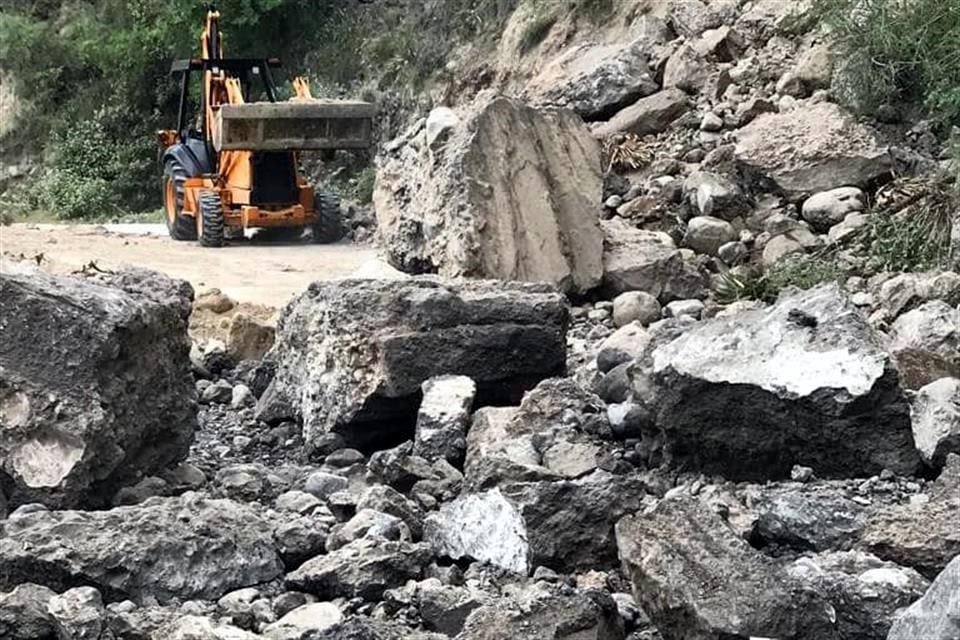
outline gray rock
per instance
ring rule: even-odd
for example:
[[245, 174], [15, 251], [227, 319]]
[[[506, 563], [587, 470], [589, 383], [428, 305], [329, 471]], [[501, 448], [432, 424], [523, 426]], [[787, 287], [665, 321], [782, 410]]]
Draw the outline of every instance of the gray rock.
[[683, 189], [685, 197], [690, 204], [703, 216], [710, 216], [728, 221], [732, 220], [749, 212], [751, 208], [751, 202], [739, 187], [732, 180], [720, 175], [704, 171], [700, 171], [692, 174], [684, 180]]
[[919, 307], [900, 316], [893, 324], [890, 331], [890, 347], [892, 351], [899, 352], [911, 350], [928, 352], [942, 356], [948, 359], [956, 359], [960, 349], [960, 312], [943, 301], [935, 300], [925, 303]]
[[697, 300], [679, 300], [670, 303], [665, 307], [664, 312], [665, 317], [670, 318], [688, 317], [696, 319], [700, 318], [705, 308], [704, 302]]
[[425, 126], [425, 133], [427, 146], [432, 150], [436, 150], [441, 147], [461, 123], [460, 119], [456, 112], [448, 107], [438, 107], [430, 111], [428, 115]]
[[662, 133], [675, 121], [687, 112], [690, 108], [688, 95], [679, 89], [673, 88], [664, 90], [639, 100], [632, 105], [621, 110], [607, 122], [594, 127], [593, 132], [597, 137], [606, 137], [618, 133], [633, 133], [639, 135]]
[[304, 486], [304, 490], [322, 500], [326, 500], [332, 494], [347, 488], [349, 483], [348, 479], [342, 476], [321, 471], [318, 471], [310, 474], [307, 478]]
[[707, 112], [703, 117], [700, 124], [700, 130], [713, 132], [722, 131], [724, 124], [723, 118], [712, 112]]
[[715, 11], [701, 0], [677, 0], [670, 2], [667, 10], [669, 23], [677, 33], [689, 38], [699, 36], [706, 30], [719, 27], [723, 22], [722, 14]]
[[648, 331], [638, 322], [633, 322], [622, 327], [609, 336], [600, 344], [597, 354], [597, 369], [602, 373], [606, 373], [619, 366], [630, 362], [642, 356], [650, 341]]
[[418, 579], [430, 557], [429, 546], [421, 543], [386, 541], [370, 538], [362, 538], [326, 555], [313, 558], [285, 577], [287, 587], [314, 594], [324, 600], [340, 597], [354, 598], [358, 597], [370, 601], [379, 600], [385, 590], [400, 586], [410, 579]]
[[678, 298], [693, 298], [706, 296], [706, 278], [694, 267], [685, 262], [682, 253], [667, 234], [636, 229], [619, 220], [602, 221], [605, 235], [604, 250], [604, 272], [603, 285], [606, 292], [612, 297], [628, 291], [643, 291], [657, 298], [663, 304]]
[[645, 326], [661, 319], [661, 305], [653, 295], [640, 291], [633, 291], [620, 294], [613, 301], [613, 320], [615, 326], [622, 327], [636, 321]]
[[431, 578], [417, 584], [417, 599], [420, 616], [427, 629], [445, 634], [450, 637], [454, 637], [462, 631], [464, 624], [470, 613], [487, 602], [490, 598], [482, 591], [469, 588], [442, 584], [437, 578]]
[[887, 640], [887, 634], [899, 610], [916, 600], [930, 584], [916, 571], [883, 561], [862, 552], [847, 551], [823, 554], [799, 559], [787, 567], [788, 574], [807, 585], [813, 590], [824, 595], [835, 613], [837, 637], [846, 640]]
[[892, 625], [887, 640], [950, 640], [960, 637], [960, 556], [947, 565], [923, 596], [904, 611]]
[[24, 581], [42, 579], [48, 587], [61, 590], [78, 583], [94, 584], [108, 600], [155, 598], [163, 603], [176, 598], [217, 598], [237, 588], [265, 582], [280, 575], [282, 566], [274, 546], [271, 527], [248, 507], [226, 500], [209, 500], [193, 493], [179, 498], [153, 498], [140, 505], [101, 511], [38, 511], [6, 519], [0, 527], [0, 587], [8, 587]]
[[57, 633], [53, 619], [48, 610], [48, 601], [57, 596], [55, 592], [43, 586], [26, 582], [15, 587], [8, 593], [0, 592], [0, 637], [16, 640], [57, 640]]
[[859, 124], [838, 106], [828, 102], [820, 102], [786, 113], [761, 115], [739, 131], [735, 154], [737, 163], [744, 172], [769, 181], [792, 198], [798, 198], [844, 186], [862, 186], [890, 171], [886, 149], [880, 145], [872, 131]]
[[258, 640], [258, 636], [228, 624], [219, 624], [215, 621], [205, 616], [188, 615], [184, 616], [178, 616], [156, 633], [155, 637], [168, 638], [172, 640]]
[[779, 235], [769, 240], [764, 246], [762, 257], [762, 264], [766, 267], [771, 267], [785, 258], [789, 256], [804, 253], [804, 248], [802, 244], [788, 235]]
[[[585, 43], [568, 48], [554, 60], [548, 63], [538, 75], [527, 84], [526, 91], [537, 105], [569, 108], [588, 121], [606, 119], [637, 100], [657, 92], [660, 88], [648, 63], [648, 51], [652, 43], [647, 34], [627, 44], [602, 45], [593, 43]], [[669, 38], [664, 34], [659, 40], [665, 41]]]
[[425, 381], [422, 386], [423, 398], [418, 413], [413, 453], [429, 461], [444, 459], [456, 463], [463, 459], [466, 445], [465, 436], [470, 420], [470, 413], [476, 393], [476, 384], [467, 376], [442, 376]]
[[240, 409], [244, 407], [253, 405], [256, 403], [256, 399], [253, 395], [249, 387], [244, 384], [238, 384], [232, 387], [230, 404], [233, 409]]
[[617, 548], [613, 525], [622, 517], [640, 509], [648, 488], [640, 477], [628, 475], [616, 475], [600, 470], [588, 476], [572, 480], [507, 484], [503, 489], [505, 496], [516, 505], [525, 523], [533, 566], [542, 565], [567, 573], [611, 569], [617, 565]]
[[751, 536], [767, 545], [774, 544], [802, 551], [825, 551], [851, 548], [857, 543], [865, 528], [868, 516], [867, 508], [853, 499], [849, 492], [829, 482], [817, 482], [806, 484], [786, 484], [782, 486], [755, 486], [747, 488], [745, 492], [747, 503], [757, 517]]
[[718, 250], [717, 255], [723, 262], [729, 266], [735, 266], [743, 262], [749, 256], [749, 250], [743, 242], [738, 241], [734, 241], [723, 244]]
[[674, 51], [665, 64], [663, 74], [663, 86], [665, 90], [676, 88], [689, 93], [695, 93], [701, 90], [707, 82], [708, 76], [708, 68], [704, 60], [694, 46], [687, 44], [683, 44]]
[[716, 257], [721, 246], [738, 238], [738, 234], [731, 224], [721, 219], [708, 216], [698, 216], [689, 221], [683, 243], [698, 252]]
[[624, 640], [624, 630], [615, 604], [608, 594], [600, 592], [580, 593], [565, 593], [559, 589], [539, 590], [534, 586], [516, 595], [517, 601], [512, 598], [504, 598], [474, 610], [467, 619], [462, 632], [457, 636], [458, 640], [502, 640], [508, 638], [528, 640]]
[[616, 526], [617, 543], [624, 572], [632, 584], [635, 597], [666, 640], [760, 636], [785, 640], [817, 639], [826, 640], [839, 638], [830, 615], [830, 605], [826, 600], [772, 561], [753, 549], [718, 516], [694, 498], [678, 497], [663, 500], [651, 510], [622, 519]]
[[325, 602], [304, 605], [289, 612], [276, 622], [266, 627], [263, 631], [263, 635], [269, 640], [311, 640], [318, 633], [332, 628], [343, 620], [343, 616], [339, 609], [334, 604]]
[[883, 559], [915, 569], [929, 579], [935, 578], [955, 556], [960, 555], [960, 538], [957, 534], [956, 523], [960, 517], [960, 505], [956, 498], [960, 488], [960, 457], [950, 454], [937, 482], [924, 494], [915, 497], [909, 503], [885, 505], [873, 510], [858, 546]]
[[[382, 154], [373, 197], [380, 240], [392, 265], [408, 273], [436, 272], [447, 278], [465, 277], [551, 283], [568, 292], [585, 292], [598, 284], [602, 275], [601, 252], [602, 236], [597, 219], [603, 191], [600, 147], [578, 115], [566, 109], [539, 110], [513, 99], [502, 97], [482, 98], [459, 114], [463, 122], [451, 134], [441, 154], [435, 154], [413, 138], [394, 152]], [[557, 185], [563, 185], [563, 196], [558, 198]]]
[[911, 413], [914, 438], [918, 449], [925, 462], [936, 467], [942, 466], [949, 453], [960, 453], [960, 381], [956, 378], [942, 378], [921, 388], [914, 398]]
[[204, 404], [230, 404], [233, 397], [233, 386], [228, 381], [221, 379], [205, 387], [200, 396], [200, 402]]
[[339, 433], [351, 444], [362, 445], [397, 436], [406, 423], [412, 426], [422, 382], [442, 374], [469, 375], [477, 384], [477, 390], [515, 396], [533, 381], [564, 371], [568, 309], [563, 296], [542, 285], [468, 281], [452, 284], [420, 278], [402, 281], [354, 280], [314, 284], [287, 308], [279, 323], [277, 341], [269, 357], [277, 363], [277, 375], [257, 406], [261, 418], [298, 413], [302, 417], [305, 441], [311, 446], [328, 433]]
[[828, 232], [828, 238], [831, 243], [838, 243], [849, 237], [867, 224], [869, 220], [867, 214], [855, 213], [851, 213], [846, 216], [842, 222], [830, 228]]
[[658, 422], [663, 440], [676, 462], [733, 479], [788, 477], [793, 464], [811, 466], [821, 478], [876, 473], [885, 468], [908, 475], [920, 464], [909, 423], [909, 407], [897, 382], [897, 374], [883, 341], [835, 284], [781, 298], [772, 308], [712, 320], [653, 352], [653, 369], [658, 388]]
[[818, 193], [810, 197], [803, 203], [802, 212], [802, 217], [820, 232], [827, 232], [833, 227], [843, 222], [850, 213], [862, 213], [865, 208], [865, 198], [863, 192], [857, 187], [842, 187], [832, 190]]
[[333, 551], [362, 538], [370, 538], [399, 541], [410, 541], [412, 536], [406, 524], [400, 519], [394, 516], [370, 509], [361, 509], [346, 523], [334, 527], [326, 543], [327, 551]]
[[601, 458], [609, 446], [603, 440], [610, 432], [601, 409], [602, 402], [594, 395], [582, 389], [571, 379], [552, 379], [543, 382], [525, 395], [519, 407], [490, 407], [478, 411], [467, 438], [467, 454], [464, 469], [465, 485], [474, 490], [492, 487], [506, 480], [527, 480], [573, 478], [588, 474], [598, 467]]
[[437, 555], [457, 560], [470, 559], [486, 562], [524, 576], [530, 572], [530, 550], [525, 522], [514, 504], [505, 498], [498, 487], [483, 493], [465, 495], [426, 517], [424, 539], [429, 543]]
[[174, 464], [186, 456], [196, 427], [196, 405], [189, 358], [190, 342], [186, 330], [193, 292], [188, 283], [145, 271], [129, 271], [94, 282], [40, 273], [0, 275], [0, 332], [5, 336], [0, 346], [0, 416], [5, 427], [0, 438], [0, 458], [5, 476], [4, 489], [12, 505], [38, 501], [61, 508], [90, 504], [103, 507], [120, 486]]
[[415, 539], [419, 539], [422, 534], [423, 513], [419, 506], [389, 486], [383, 485], [375, 485], [367, 490], [360, 498], [357, 503], [357, 510], [371, 509], [397, 517], [406, 524]]
[[54, 625], [60, 638], [65, 638], [71, 640], [100, 640], [102, 634], [106, 625], [106, 612], [101, 595], [97, 590], [91, 587], [76, 587], [50, 599], [48, 605], [48, 609], [54, 620]]
[[288, 511], [303, 514], [308, 514], [323, 506], [323, 504], [320, 499], [312, 494], [303, 491], [295, 490], [285, 492], [278, 496], [275, 502], [275, 508], [281, 511]]

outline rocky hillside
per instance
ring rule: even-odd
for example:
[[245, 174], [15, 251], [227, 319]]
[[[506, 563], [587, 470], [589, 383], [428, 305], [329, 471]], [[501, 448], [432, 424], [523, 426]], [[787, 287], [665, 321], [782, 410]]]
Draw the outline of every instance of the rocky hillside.
[[0, 277], [0, 637], [15, 640], [635, 640], [945, 640], [958, 638], [960, 567], [960, 275], [952, 270], [960, 233], [948, 128], [909, 101], [895, 99], [854, 112], [845, 96], [853, 77], [838, 54], [844, 44], [801, 3], [662, 0], [631, 3], [520, 4], [506, 9], [497, 43], [469, 40], [452, 48], [446, 85], [386, 131], [376, 162], [376, 240], [400, 273], [396, 278], [316, 282], [285, 306], [276, 328], [234, 315], [225, 340], [190, 341], [190, 313], [223, 313], [232, 302], [162, 275], [140, 271], [56, 277], [23, 267]]

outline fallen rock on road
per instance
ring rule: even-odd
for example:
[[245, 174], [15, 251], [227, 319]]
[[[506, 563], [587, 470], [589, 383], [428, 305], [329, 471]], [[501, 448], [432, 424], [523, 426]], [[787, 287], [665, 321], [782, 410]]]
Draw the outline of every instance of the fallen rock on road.
[[104, 504], [116, 489], [185, 458], [196, 427], [196, 400], [189, 359], [190, 344], [186, 329], [193, 295], [190, 284], [155, 273], [141, 270], [118, 273], [95, 281], [37, 273], [17, 275], [0, 274], [0, 418], [4, 427], [0, 432], [0, 481], [12, 504], [37, 501], [56, 507]]

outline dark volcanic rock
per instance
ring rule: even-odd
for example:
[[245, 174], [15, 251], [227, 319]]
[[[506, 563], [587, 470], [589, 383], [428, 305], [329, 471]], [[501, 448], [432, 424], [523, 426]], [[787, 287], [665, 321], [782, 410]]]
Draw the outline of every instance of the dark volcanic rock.
[[317, 282], [286, 308], [279, 324], [276, 344], [268, 357], [277, 363], [277, 374], [258, 404], [258, 415], [265, 420], [301, 416], [308, 445], [331, 432], [342, 434], [349, 444], [361, 446], [376, 442], [381, 449], [387, 441], [399, 442], [412, 434], [423, 381], [444, 374], [467, 374], [476, 382], [480, 401], [493, 398], [518, 399], [521, 393], [539, 380], [564, 371], [568, 310], [564, 297], [548, 286], [482, 281], [447, 284], [429, 277], [400, 281], [355, 280], [325, 283]]
[[13, 504], [39, 501], [60, 508], [96, 503], [102, 507], [122, 484], [158, 471], [186, 456], [196, 427], [196, 401], [190, 366], [187, 324], [193, 293], [190, 284], [148, 271], [129, 271], [94, 282], [39, 273], [24, 275], [0, 274], [0, 423], [1, 487]]
[[273, 542], [271, 526], [249, 508], [228, 500], [209, 500], [193, 493], [179, 498], [153, 498], [139, 505], [92, 512], [40, 510], [14, 516], [2, 522], [0, 542], [0, 588], [7, 588], [25, 581], [41, 581], [44, 585], [59, 591], [81, 585], [95, 585], [108, 600], [155, 598], [162, 602], [177, 598], [217, 598], [234, 589], [272, 580], [281, 574], [282, 566]]
[[653, 352], [654, 374], [658, 387], [658, 426], [673, 461], [732, 479], [765, 479], [786, 477], [795, 464], [812, 467], [819, 477], [846, 477], [878, 473], [885, 468], [904, 475], [916, 470], [920, 462], [910, 427], [909, 406], [898, 383], [898, 376], [883, 342], [838, 287], [831, 285], [783, 298], [773, 307], [713, 320]]

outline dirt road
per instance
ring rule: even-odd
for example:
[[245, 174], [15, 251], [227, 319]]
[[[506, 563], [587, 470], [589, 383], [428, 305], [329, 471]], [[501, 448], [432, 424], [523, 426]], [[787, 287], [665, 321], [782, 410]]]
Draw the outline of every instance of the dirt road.
[[221, 249], [207, 249], [190, 242], [174, 242], [167, 235], [164, 225], [16, 225], [0, 227], [0, 256], [8, 262], [0, 261], [0, 269], [10, 269], [13, 263], [39, 264], [44, 268], [59, 273], [75, 271], [92, 262], [104, 270], [130, 265], [153, 269], [190, 281], [198, 292], [216, 287], [237, 301], [279, 308], [291, 297], [303, 291], [312, 281], [344, 278], [352, 276], [388, 277], [397, 273], [379, 259], [376, 249], [351, 244], [317, 245], [306, 243], [260, 243], [250, 240], [235, 242]]

